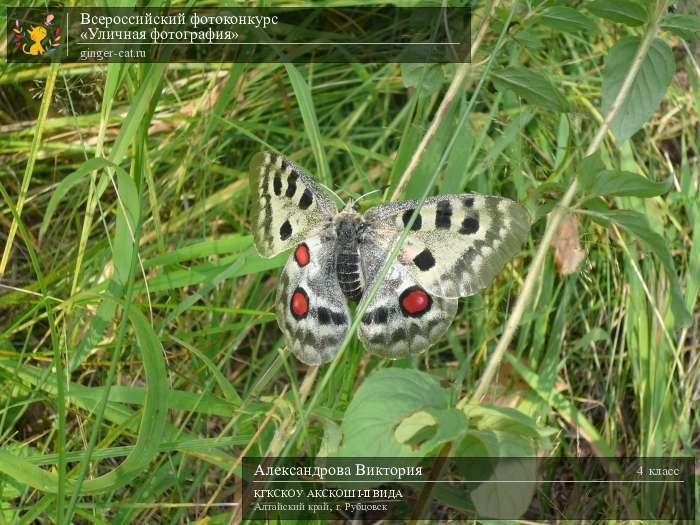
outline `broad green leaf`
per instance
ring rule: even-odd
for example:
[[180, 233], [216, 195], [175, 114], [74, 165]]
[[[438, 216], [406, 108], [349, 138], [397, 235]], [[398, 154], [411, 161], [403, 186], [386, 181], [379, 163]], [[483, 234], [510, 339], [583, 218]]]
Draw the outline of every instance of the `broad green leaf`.
[[421, 452], [408, 445], [397, 440], [395, 430], [403, 421], [418, 412], [430, 409], [444, 409], [448, 408], [450, 398], [448, 390], [442, 388], [434, 378], [426, 373], [411, 369], [390, 368], [377, 371], [371, 374], [358, 389], [347, 409], [341, 425], [344, 438], [338, 455], [346, 457], [421, 457]]
[[535, 53], [541, 51], [544, 46], [544, 41], [540, 33], [531, 27], [524, 27], [513, 36], [513, 40], [529, 51]]
[[582, 187], [589, 193], [593, 195], [624, 196], [633, 196], [645, 198], [653, 197], [667, 192], [672, 187], [672, 180], [669, 179], [662, 182], [655, 182], [632, 172], [624, 171], [602, 170], [594, 174], [582, 172], [581, 181]]
[[[651, 117], [663, 98], [675, 72], [675, 65], [672, 52], [666, 43], [656, 38], [652, 43], [635, 78], [629, 91], [612, 123], [611, 128], [618, 141], [622, 142], [631, 137]], [[640, 44], [639, 37], [625, 37], [615, 44], [608, 54], [603, 75], [602, 92], [602, 114], [608, 114], [630, 68]]]
[[663, 266], [667, 276], [671, 282], [671, 306], [676, 322], [682, 326], [687, 326], [691, 319], [690, 314], [686, 306], [671, 253], [664, 238], [652, 230], [644, 216], [636, 212], [628, 210], [606, 210], [597, 212], [591, 217], [598, 222], [605, 224], [612, 221], [636, 236], [647, 245], [651, 252], [655, 254]]
[[[537, 480], [536, 461], [525, 458], [504, 458], [495, 464], [493, 472], [487, 482], [480, 485], [469, 494], [479, 517], [497, 519], [506, 519], [522, 515], [529, 507], [535, 492]], [[507, 483], [517, 481], [519, 483]]]
[[597, 152], [587, 157], [586, 157], [581, 161], [579, 169], [579, 176], [582, 186], [586, 187], [586, 181], [595, 178], [598, 173], [606, 169], [605, 165], [601, 159], [600, 154]]
[[645, 9], [638, 4], [629, 0], [596, 0], [586, 5], [587, 9], [596, 16], [633, 27], [643, 25], [647, 20], [647, 14]]
[[547, 8], [538, 16], [534, 19], [533, 23], [539, 23], [560, 31], [568, 33], [575, 33], [579, 32], [592, 33], [597, 32], [597, 27], [594, 21], [574, 8], [559, 5]]
[[445, 82], [445, 77], [442, 68], [437, 64], [421, 64], [407, 63], [401, 64], [402, 82], [408, 88], [415, 88], [423, 95], [431, 95], [439, 91], [442, 86]]
[[669, 31], [689, 42], [694, 42], [698, 39], [696, 34], [700, 32], [700, 16], [681, 14], [670, 14], [665, 16], [661, 23], [661, 28]]
[[455, 440], [468, 432], [469, 428], [469, 423], [462, 412], [455, 408], [449, 408], [447, 409], [429, 409], [427, 410], [434, 418], [436, 422], [436, 431], [431, 436], [427, 438], [420, 444], [421, 450], [425, 456], [442, 444]]
[[414, 438], [418, 432], [429, 427], [433, 427], [436, 425], [436, 421], [432, 415], [425, 411], [418, 411], [402, 420], [396, 428], [394, 435], [395, 437], [400, 443], [409, 444], [410, 440]]
[[551, 111], [557, 112], [569, 110], [568, 103], [564, 96], [556, 89], [548, 78], [541, 74], [521, 66], [512, 66], [501, 70], [493, 75], [493, 81], [498, 90], [511, 90], [526, 100], [530, 103]]

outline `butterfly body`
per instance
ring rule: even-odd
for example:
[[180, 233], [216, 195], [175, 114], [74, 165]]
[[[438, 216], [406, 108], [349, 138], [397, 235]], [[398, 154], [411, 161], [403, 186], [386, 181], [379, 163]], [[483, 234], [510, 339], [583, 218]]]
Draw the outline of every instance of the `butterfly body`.
[[359, 245], [362, 241], [362, 231], [364, 226], [360, 215], [355, 211], [346, 209], [338, 215], [334, 222], [336, 238], [336, 273], [341, 290], [348, 300], [359, 301], [361, 297], [365, 280], [360, 263]]
[[[421, 352], [442, 338], [457, 313], [457, 298], [476, 293], [493, 279], [526, 238], [529, 227], [529, 216], [524, 208], [508, 199], [474, 194], [445, 195], [426, 199], [411, 225], [410, 220], [418, 206], [416, 201], [381, 204], [361, 215], [351, 204], [339, 211], [327, 192], [312, 178], [295, 165], [279, 155], [264, 152], [252, 159], [250, 180], [253, 197], [253, 227], [256, 246], [261, 255], [269, 257], [291, 248], [292, 253], [284, 268], [277, 292], [276, 307], [278, 322], [290, 349], [303, 362], [316, 365], [334, 359], [350, 324], [349, 302], [368, 302], [358, 328], [358, 336], [369, 351], [385, 357], [394, 358]], [[378, 276], [392, 246], [404, 229], [410, 226], [409, 235], [371, 301], [365, 294]]]

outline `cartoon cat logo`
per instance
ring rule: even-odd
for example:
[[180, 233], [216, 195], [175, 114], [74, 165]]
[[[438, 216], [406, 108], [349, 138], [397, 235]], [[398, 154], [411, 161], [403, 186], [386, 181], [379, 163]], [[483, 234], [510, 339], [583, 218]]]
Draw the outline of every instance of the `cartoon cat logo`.
[[27, 51], [28, 43], [23, 43], [22, 49], [25, 54], [36, 55], [43, 55], [46, 51], [41, 42], [46, 38], [48, 33], [46, 28], [42, 26], [36, 26], [27, 31], [29, 38], [33, 43]]
[[54, 23], [54, 14], [48, 14], [41, 25], [33, 25], [28, 29], [23, 28], [20, 20], [16, 20], [13, 30], [15, 34], [15, 45], [16, 49], [21, 50], [23, 54], [38, 56], [53, 52], [60, 44], [61, 36], [61, 27]]

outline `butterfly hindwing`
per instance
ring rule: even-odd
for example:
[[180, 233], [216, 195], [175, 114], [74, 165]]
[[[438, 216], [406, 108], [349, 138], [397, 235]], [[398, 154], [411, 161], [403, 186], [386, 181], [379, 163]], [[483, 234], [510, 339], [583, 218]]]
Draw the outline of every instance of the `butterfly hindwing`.
[[297, 245], [287, 262], [283, 271], [277, 291], [276, 306], [278, 323], [285, 337], [289, 349], [303, 362], [310, 365], [317, 365], [330, 361], [335, 357], [344, 338], [350, 323], [350, 316], [347, 304], [339, 285], [335, 272], [335, 250], [334, 243], [323, 241], [321, 236], [315, 236]]
[[[443, 336], [454, 319], [457, 309], [457, 301], [433, 294], [417, 283], [406, 266], [395, 261], [389, 269], [385, 279], [365, 311], [358, 328], [358, 335], [367, 350], [381, 356], [394, 359], [426, 350]], [[365, 275], [376, 277], [387, 255], [385, 249], [378, 243], [367, 240], [360, 246], [360, 254]], [[371, 287], [371, 280], [364, 292]]]
[[265, 257], [271, 257], [296, 245], [304, 239], [312, 236], [331, 220], [337, 212], [337, 207], [323, 188], [300, 168], [280, 155], [264, 152], [256, 155], [250, 163], [250, 186], [252, 194], [252, 217], [255, 241], [258, 252]]
[[[517, 253], [528, 235], [530, 218], [524, 207], [506, 198], [474, 194], [461, 194], [433, 197], [426, 199], [397, 258], [398, 262], [406, 266], [415, 280], [423, 287], [432, 293], [451, 298], [469, 296], [486, 287], [500, 272], [508, 260]], [[415, 200], [380, 205], [369, 210], [364, 217], [368, 224], [371, 234], [390, 246], [407, 224], [417, 205]]]

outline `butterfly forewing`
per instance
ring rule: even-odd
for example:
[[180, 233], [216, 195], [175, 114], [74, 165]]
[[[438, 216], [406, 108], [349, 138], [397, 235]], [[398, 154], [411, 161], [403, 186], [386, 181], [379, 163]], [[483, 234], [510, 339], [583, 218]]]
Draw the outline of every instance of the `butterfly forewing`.
[[280, 155], [265, 152], [257, 154], [251, 162], [250, 173], [250, 183], [252, 195], [252, 218], [258, 252], [265, 257], [271, 257], [288, 249], [316, 233], [331, 220], [337, 212], [337, 207], [325, 190], [312, 178], [306, 174], [297, 166]]
[[[427, 199], [416, 218], [397, 259], [402, 264], [406, 265], [417, 282], [427, 290], [434, 294], [453, 298], [471, 295], [486, 287], [500, 272], [508, 260], [518, 252], [527, 237], [530, 221], [528, 212], [520, 205], [506, 198], [472, 194], [462, 194], [433, 197]], [[371, 232], [390, 246], [408, 223], [417, 205], [416, 200], [380, 205], [367, 211], [365, 217]]]

